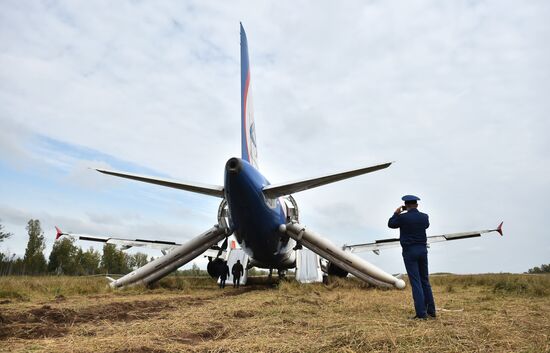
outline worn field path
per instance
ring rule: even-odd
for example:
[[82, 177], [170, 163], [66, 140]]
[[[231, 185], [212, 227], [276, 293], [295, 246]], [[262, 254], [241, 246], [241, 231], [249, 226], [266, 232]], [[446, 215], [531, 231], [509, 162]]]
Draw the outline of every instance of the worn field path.
[[548, 288], [521, 277], [504, 279], [468, 279], [448, 276], [432, 280], [437, 304], [441, 309], [437, 320], [415, 321], [408, 319], [414, 315], [409, 291], [371, 289], [353, 280], [337, 280], [329, 285], [313, 284], [282, 283], [278, 287], [258, 286], [220, 290], [206, 279], [194, 288], [184, 284], [183, 289], [163, 288], [153, 290], [139, 289], [128, 291], [101, 291], [95, 294], [52, 294], [45, 290], [42, 294], [30, 292], [11, 299], [0, 299], [0, 352], [239, 352], [548, 352], [550, 345], [550, 298]]

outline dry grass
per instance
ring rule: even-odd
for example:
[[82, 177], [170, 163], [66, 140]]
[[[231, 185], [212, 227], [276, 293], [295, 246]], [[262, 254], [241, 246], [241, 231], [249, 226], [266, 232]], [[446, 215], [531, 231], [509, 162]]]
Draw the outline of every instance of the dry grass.
[[440, 309], [438, 319], [417, 322], [408, 319], [413, 313], [410, 291], [371, 289], [354, 280], [337, 280], [328, 285], [317, 284], [303, 285], [293, 282], [283, 282], [278, 287], [252, 286], [239, 289], [227, 288], [223, 291], [216, 288], [212, 280], [203, 278], [170, 278], [161, 282], [157, 289], [134, 288], [122, 291], [113, 291], [105, 287], [106, 280], [99, 278], [36, 277], [0, 278], [0, 352], [9, 352], [256, 352], [548, 352], [550, 348], [550, 276], [500, 275], [436, 276], [432, 279], [437, 304]]

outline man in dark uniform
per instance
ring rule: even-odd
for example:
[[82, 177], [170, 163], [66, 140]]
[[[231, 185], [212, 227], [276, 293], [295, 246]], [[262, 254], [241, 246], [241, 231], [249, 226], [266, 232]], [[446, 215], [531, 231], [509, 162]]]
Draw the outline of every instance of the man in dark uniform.
[[240, 284], [240, 278], [242, 275], [244, 271], [242, 264], [241, 265], [240, 260], [236, 260], [238, 261], [232, 266], [233, 283], [234, 287], [235, 287], [239, 288]]
[[227, 264], [227, 261], [224, 261], [222, 273], [220, 276], [220, 283], [219, 285], [221, 289], [225, 288], [225, 286], [226, 280], [229, 275], [229, 268]]
[[436, 311], [431, 286], [429, 282], [427, 251], [427, 245], [426, 230], [429, 226], [429, 218], [427, 214], [418, 211], [418, 206], [417, 202], [419, 198], [413, 195], [406, 195], [401, 198], [405, 202], [405, 206], [401, 206], [395, 210], [393, 215], [388, 222], [388, 226], [393, 229], [400, 228], [400, 242], [403, 250], [402, 253], [409, 280], [411, 285], [416, 315], [413, 319], [424, 319], [428, 317], [436, 317]]

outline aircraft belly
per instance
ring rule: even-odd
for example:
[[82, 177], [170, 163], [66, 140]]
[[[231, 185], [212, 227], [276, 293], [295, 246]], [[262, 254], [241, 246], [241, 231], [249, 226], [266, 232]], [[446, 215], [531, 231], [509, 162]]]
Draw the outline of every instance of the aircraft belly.
[[242, 222], [243, 226], [235, 229], [235, 237], [247, 254], [256, 261], [270, 267], [279, 268], [283, 263], [287, 262], [293, 247], [295, 243], [293, 239], [287, 240], [281, 238], [281, 233], [277, 230], [268, 229], [258, 223], [256, 228], [250, 222]]
[[232, 225], [236, 239], [249, 256], [258, 262], [275, 268], [279, 268], [288, 262], [294, 243], [278, 230], [279, 226], [285, 223], [285, 216], [281, 205], [277, 199], [273, 204], [268, 204], [262, 193], [262, 188], [267, 182], [255, 169], [249, 168], [247, 164], [242, 162], [243, 169], [238, 175], [226, 175], [226, 193]]

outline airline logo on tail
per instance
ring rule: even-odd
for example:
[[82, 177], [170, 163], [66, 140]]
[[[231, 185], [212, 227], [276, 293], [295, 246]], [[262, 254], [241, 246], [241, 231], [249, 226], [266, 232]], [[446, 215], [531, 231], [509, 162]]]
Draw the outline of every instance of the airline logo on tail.
[[241, 98], [242, 128], [242, 158], [258, 169], [257, 154], [257, 144], [255, 130], [254, 117], [253, 102], [251, 90], [251, 79], [249, 62], [247, 40], [246, 35], [241, 23]]

